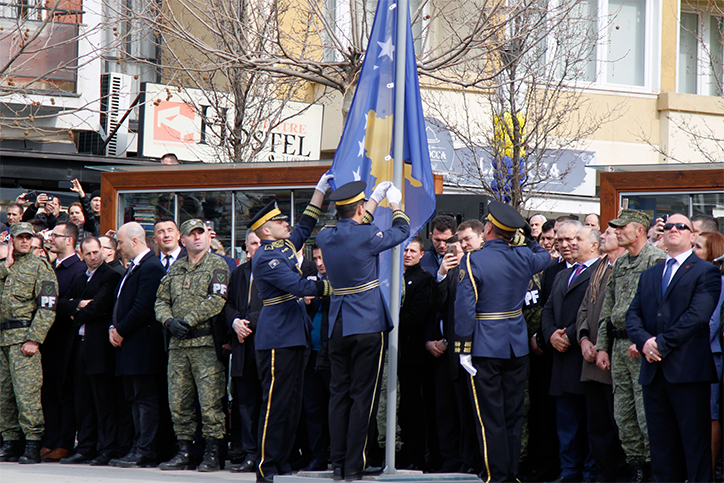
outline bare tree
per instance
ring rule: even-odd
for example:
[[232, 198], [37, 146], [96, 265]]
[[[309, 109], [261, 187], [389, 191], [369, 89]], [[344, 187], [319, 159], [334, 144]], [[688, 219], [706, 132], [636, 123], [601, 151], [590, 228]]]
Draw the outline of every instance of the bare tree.
[[[160, 4], [149, 3], [147, 8], [127, 13], [147, 23], [162, 45], [164, 78], [180, 85], [190, 85], [209, 91], [230, 92], [235, 110], [234, 120], [226, 120], [231, 155], [228, 159], [239, 160], [252, 159], [258, 150], [257, 138], [268, 138], [270, 129], [283, 120], [282, 107], [287, 100], [316, 102], [333, 93], [341, 94], [343, 115], [345, 119], [353, 96], [374, 18], [376, 2], [369, 0], [298, 0], [285, 2], [234, 0], [178, 0], [173, 2], [162, 0]], [[470, 88], [485, 86], [496, 79], [501, 66], [488, 60], [503, 51], [512, 37], [505, 34], [508, 24], [526, 11], [525, 1], [477, 0], [473, 1], [447, 0], [436, 2], [412, 0], [411, 16], [419, 73], [431, 83], [445, 83]], [[246, 135], [243, 127], [263, 124], [268, 127], [255, 137]], [[223, 112], [215, 112], [215, 123], [224, 122]], [[269, 95], [281, 101], [273, 104], [268, 103]], [[529, 33], [521, 30], [515, 34], [524, 37]]]
[[497, 74], [488, 81], [486, 90], [463, 89], [460, 93], [464, 103], [458, 107], [451, 106], [447, 98], [430, 92], [425, 99], [431, 113], [456, 139], [460, 148], [458, 173], [448, 176], [448, 182], [469, 190], [486, 193], [519, 209], [523, 209], [530, 198], [541, 194], [552, 181], [561, 181], [567, 176], [590, 135], [617, 113], [617, 105], [603, 113], [595, 111], [584, 93], [584, 88], [595, 80], [595, 48], [599, 34], [597, 13], [589, 2], [574, 1], [526, 0], [506, 12], [510, 18], [497, 40], [501, 47], [489, 57], [489, 70]]
[[10, 0], [0, 6], [0, 129], [3, 138], [24, 137], [31, 139], [44, 139], [49, 133], [58, 132], [57, 121], [58, 116], [74, 117], [78, 126], [82, 125], [87, 116], [83, 111], [90, 107], [83, 100], [73, 103], [64, 102], [64, 97], [77, 95], [78, 73], [88, 64], [98, 59], [101, 54], [99, 44], [93, 40], [99, 33], [101, 26], [95, 19], [99, 12], [91, 12], [92, 6], [83, 6], [79, 0]]

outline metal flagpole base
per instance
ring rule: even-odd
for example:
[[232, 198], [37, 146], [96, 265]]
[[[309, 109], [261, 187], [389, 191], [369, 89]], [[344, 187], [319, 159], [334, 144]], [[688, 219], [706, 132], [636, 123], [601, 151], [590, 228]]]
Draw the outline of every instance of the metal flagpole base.
[[[395, 482], [414, 483], [419, 482], [428, 483], [469, 482], [478, 482], [482, 481], [474, 474], [454, 473], [424, 473], [420, 471], [408, 470], [396, 470], [395, 474], [363, 475], [362, 481], [375, 482]], [[301, 471], [294, 475], [275, 475], [274, 480], [275, 483], [329, 483], [332, 479], [332, 470], [328, 471], [308, 472]]]

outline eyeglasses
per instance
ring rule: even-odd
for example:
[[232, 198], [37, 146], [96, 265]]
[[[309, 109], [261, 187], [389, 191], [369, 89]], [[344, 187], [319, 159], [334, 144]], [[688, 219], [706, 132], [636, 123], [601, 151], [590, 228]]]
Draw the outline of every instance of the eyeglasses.
[[691, 229], [686, 223], [680, 222], [678, 223], [666, 223], [663, 228], [665, 231], [669, 231], [673, 228], [675, 228], [679, 231], [687, 230], [691, 231]]
[[48, 236], [50, 236], [50, 238], [69, 238], [69, 236], [57, 234], [56, 233], [52, 233]]

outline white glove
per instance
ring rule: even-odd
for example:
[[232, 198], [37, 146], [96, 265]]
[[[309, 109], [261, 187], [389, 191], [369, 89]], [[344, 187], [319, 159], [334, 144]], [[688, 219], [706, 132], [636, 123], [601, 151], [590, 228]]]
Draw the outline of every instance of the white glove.
[[402, 199], [402, 195], [401, 191], [394, 186], [391, 186], [387, 191], [387, 192], [386, 196], [389, 203], [395, 203], [399, 205]]
[[372, 200], [379, 204], [385, 196], [388, 190], [393, 184], [389, 181], [383, 181], [376, 186], [370, 198]]
[[472, 365], [472, 359], [470, 354], [459, 354], [460, 363], [462, 366], [471, 376], [475, 376], [477, 372], [476, 368]]
[[334, 178], [334, 175], [329, 173], [324, 173], [320, 178], [315, 188], [315, 189], [325, 194], [330, 187], [329, 181]]

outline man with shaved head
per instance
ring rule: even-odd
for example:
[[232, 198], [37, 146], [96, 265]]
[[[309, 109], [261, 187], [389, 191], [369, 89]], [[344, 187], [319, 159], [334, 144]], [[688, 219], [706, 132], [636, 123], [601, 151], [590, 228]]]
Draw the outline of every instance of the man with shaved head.
[[129, 266], [118, 287], [109, 336], [110, 342], [116, 349], [116, 375], [122, 377], [125, 396], [131, 406], [135, 431], [132, 448], [126, 456], [110, 461], [110, 465], [128, 468], [149, 466], [155, 463], [156, 451], [154, 444], [159, 422], [159, 398], [156, 377], [164, 374], [165, 367], [163, 338], [160, 325], [155, 320], [154, 304], [160, 280], [166, 273], [159, 259], [146, 245], [146, 234], [140, 224], [133, 222], [123, 225], [117, 232], [118, 247], [129, 261]]

